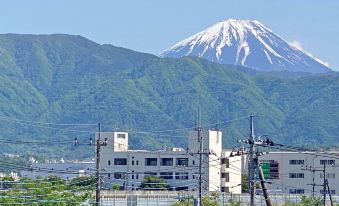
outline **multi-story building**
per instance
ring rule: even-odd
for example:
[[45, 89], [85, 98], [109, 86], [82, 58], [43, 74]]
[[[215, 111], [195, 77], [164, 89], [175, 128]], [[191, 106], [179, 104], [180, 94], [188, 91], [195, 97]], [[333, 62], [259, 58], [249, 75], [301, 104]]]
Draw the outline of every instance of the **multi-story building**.
[[[305, 152], [301, 153], [297, 152], [270, 152], [270, 153], [259, 157], [259, 159], [264, 172], [265, 178], [272, 183], [267, 185], [270, 190], [281, 190], [282, 193], [289, 194], [312, 194], [314, 189], [314, 194], [319, 194], [323, 193], [324, 172], [323, 171], [325, 165], [325, 176], [328, 180], [331, 192], [333, 194], [339, 195], [339, 171], [336, 165], [336, 157], [339, 153], [333, 152], [333, 154], [323, 153]], [[313, 188], [313, 183], [316, 186]]]
[[[145, 176], [153, 175], [163, 178], [172, 190], [189, 190], [191, 191], [198, 190], [199, 180], [199, 169], [200, 161], [199, 157], [200, 147], [200, 143], [197, 131], [191, 131], [188, 137], [188, 147], [186, 150], [181, 148], [173, 148], [156, 151], [136, 150], [128, 150], [128, 133], [120, 132], [101, 132], [99, 137], [107, 143], [101, 147], [100, 170], [104, 177], [103, 179], [105, 188], [110, 188], [113, 184], [117, 184], [121, 187], [128, 190], [134, 190], [139, 188]], [[237, 193], [241, 191], [241, 172], [240, 168], [241, 162], [239, 156], [231, 159], [227, 157], [228, 153], [222, 151], [222, 132], [218, 131], [207, 130], [201, 132], [203, 152], [201, 165], [202, 171], [202, 179], [204, 191], [225, 191]], [[98, 133], [95, 137], [98, 138]], [[233, 162], [237, 158], [239, 159]]]

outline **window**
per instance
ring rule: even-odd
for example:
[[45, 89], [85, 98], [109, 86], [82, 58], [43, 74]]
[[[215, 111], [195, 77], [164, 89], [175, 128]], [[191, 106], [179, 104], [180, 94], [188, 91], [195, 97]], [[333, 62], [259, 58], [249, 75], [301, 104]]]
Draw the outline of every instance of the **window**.
[[289, 178], [304, 178], [304, 173], [290, 173], [289, 176]]
[[290, 160], [290, 165], [304, 165], [304, 160]]
[[177, 158], [177, 166], [188, 166], [188, 158]]
[[220, 177], [225, 179], [225, 182], [229, 182], [229, 173], [222, 173], [221, 175], [222, 176]]
[[108, 164], [109, 165], [111, 165], [111, 161], [109, 159]]
[[161, 165], [164, 166], [173, 166], [173, 158], [161, 158]]
[[[331, 194], [334, 195], [335, 194], [335, 190], [331, 190]], [[324, 190], [320, 190], [320, 193], [323, 194], [324, 194]], [[326, 194], [329, 194], [329, 192], [330, 191], [326, 190]]]
[[124, 173], [122, 173], [116, 172], [118, 173], [114, 173], [114, 179], [125, 179], [125, 177]]
[[188, 178], [188, 173], [186, 172], [176, 172], [175, 175], [175, 179], [187, 180]]
[[114, 161], [114, 165], [127, 165], [127, 159], [125, 158], [115, 158]]
[[227, 166], [225, 167], [228, 168], [229, 168], [229, 158], [222, 158], [221, 161], [222, 164]]
[[108, 173], [108, 179], [110, 179], [111, 175], [112, 174]]
[[117, 134], [117, 138], [121, 139], [125, 139], [125, 134]]
[[134, 160], [132, 160], [132, 165], [134, 165]]
[[322, 165], [326, 164], [327, 165], [335, 165], [335, 160], [320, 160], [320, 164]]
[[221, 187], [221, 192], [224, 192], [229, 193], [229, 187]]
[[147, 176], [157, 176], [157, 173], [155, 172], [145, 172], [144, 174], [145, 178]]
[[192, 161], [192, 165], [195, 165], [195, 161], [193, 159]]
[[145, 165], [148, 166], [157, 166], [157, 158], [146, 158], [145, 161]]
[[289, 192], [291, 194], [304, 194], [304, 189], [290, 189]]
[[171, 172], [160, 172], [160, 177], [164, 179], [173, 179], [173, 173]]
[[[335, 173], [327, 173], [326, 176], [327, 179], [335, 179]], [[320, 172], [320, 178], [323, 178], [324, 177], [322, 172], [321, 174]]]
[[139, 161], [137, 159], [136, 161], [136, 165], [139, 165]]

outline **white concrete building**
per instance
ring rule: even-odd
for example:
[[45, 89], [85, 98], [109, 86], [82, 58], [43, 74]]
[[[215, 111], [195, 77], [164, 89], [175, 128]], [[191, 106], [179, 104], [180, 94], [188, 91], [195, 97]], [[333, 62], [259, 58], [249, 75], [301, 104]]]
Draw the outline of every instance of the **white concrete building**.
[[[261, 164], [266, 172], [266, 180], [272, 182], [272, 184], [268, 184], [268, 189], [276, 191], [280, 189], [282, 193], [289, 194], [312, 194], [313, 190], [313, 186], [310, 184], [323, 185], [323, 172], [324, 164], [326, 164], [326, 176], [329, 182], [330, 188], [332, 194], [339, 195], [339, 171], [336, 165], [337, 161], [336, 159], [339, 153], [335, 152], [331, 154], [307, 152], [302, 153], [294, 152], [271, 152], [268, 154], [264, 155], [259, 158]], [[322, 186], [315, 186], [314, 191], [317, 196], [324, 192]], [[313, 168], [318, 171], [312, 172]]]
[[221, 192], [232, 193], [237, 194], [241, 194], [241, 182], [242, 174], [241, 170], [242, 166], [242, 158], [243, 157], [239, 156], [230, 157], [231, 151], [223, 151], [222, 153], [221, 166]]
[[[189, 190], [193, 191], [198, 190], [199, 164], [199, 149], [200, 144], [197, 131], [193, 131], [189, 133], [188, 142], [188, 149], [174, 148], [159, 151], [131, 150], [128, 149], [128, 134], [123, 132], [102, 132], [100, 137], [102, 141], [106, 141], [107, 145], [101, 147], [100, 172], [103, 176], [104, 184], [105, 188], [109, 188], [114, 184], [118, 184], [122, 188], [128, 190], [134, 190], [138, 189], [145, 176], [151, 175], [163, 178], [168, 184], [172, 190]], [[241, 161], [239, 161], [239, 167], [235, 170], [226, 166], [226, 164], [221, 164], [222, 158], [229, 159], [225, 155], [228, 153], [222, 152], [222, 132], [208, 130], [201, 132], [203, 143], [203, 152], [210, 155], [203, 155], [202, 168], [202, 173], [203, 187], [205, 191], [224, 191], [240, 193], [241, 189], [239, 185], [241, 182]], [[95, 137], [98, 138], [98, 133]], [[240, 157], [233, 157], [235, 159]]]

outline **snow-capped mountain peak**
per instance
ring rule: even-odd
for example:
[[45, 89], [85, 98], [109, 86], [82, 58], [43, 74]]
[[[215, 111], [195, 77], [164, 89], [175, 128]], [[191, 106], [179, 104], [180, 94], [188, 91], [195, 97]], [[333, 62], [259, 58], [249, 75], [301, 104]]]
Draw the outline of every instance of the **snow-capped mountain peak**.
[[204, 58], [214, 62], [225, 64], [232, 64], [245, 66], [260, 70], [264, 70], [268, 71], [277, 70], [301, 71], [315, 73], [330, 71], [327, 67], [303, 52], [291, 46], [281, 38], [257, 20], [243, 20], [229, 19], [218, 23], [176, 44], [159, 55], [162, 57], [196, 56]]

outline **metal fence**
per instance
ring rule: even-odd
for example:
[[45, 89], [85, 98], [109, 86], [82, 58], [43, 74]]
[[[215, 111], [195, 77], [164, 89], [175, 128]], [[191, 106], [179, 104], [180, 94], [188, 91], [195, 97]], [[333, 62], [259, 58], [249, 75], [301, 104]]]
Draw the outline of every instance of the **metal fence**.
[[[106, 206], [170, 206], [178, 201], [190, 201], [197, 197], [197, 193], [186, 192], [160, 191], [101, 191], [101, 205]], [[214, 199], [218, 202], [220, 206], [226, 206], [230, 205], [230, 202], [239, 202], [243, 206], [249, 205], [250, 197], [248, 194], [239, 194], [217, 193], [210, 193], [209, 196]], [[283, 194], [270, 195], [272, 202], [275, 206], [282, 206], [287, 203], [297, 203], [301, 201], [301, 195]], [[256, 206], [265, 206], [265, 201], [263, 197], [257, 194], [256, 199]], [[339, 196], [333, 196], [334, 205], [339, 204]], [[330, 204], [329, 199], [327, 199], [328, 206]]]

